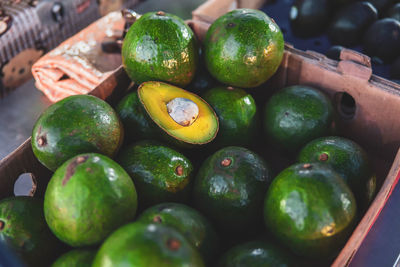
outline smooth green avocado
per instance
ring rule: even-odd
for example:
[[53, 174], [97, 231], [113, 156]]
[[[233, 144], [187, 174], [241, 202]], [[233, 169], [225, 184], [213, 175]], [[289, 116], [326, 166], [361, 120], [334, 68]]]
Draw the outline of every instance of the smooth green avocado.
[[155, 266], [172, 267], [190, 266], [191, 267], [201, 267], [205, 266], [203, 261], [199, 253], [191, 243], [178, 231], [171, 227], [160, 224], [147, 224], [136, 222], [125, 225], [110, 235], [101, 246], [96, 256], [92, 266], [95, 267], [109, 267], [120, 266], [143, 267]]
[[92, 152], [106, 155], [111, 158], [116, 154], [123, 141], [124, 132], [122, 124], [117, 114], [109, 104], [102, 100], [96, 97], [88, 95], [74, 95], [55, 103], [46, 109], [40, 116], [33, 128], [31, 142], [33, 151], [38, 160], [49, 169], [54, 171], [67, 160], [79, 154]]
[[162, 81], [171, 83], [178, 86], [186, 86], [191, 82], [196, 72], [198, 61], [198, 48], [197, 41], [193, 32], [185, 22], [177, 16], [160, 11], [158, 12], [149, 12], [141, 16], [130, 28], [124, 40], [122, 48], [122, 59], [123, 65], [130, 78], [138, 85], [147, 81]]
[[376, 175], [372, 172], [367, 154], [362, 147], [353, 141], [342, 137], [334, 136], [330, 136], [328, 137], [323, 137], [313, 140], [303, 147], [298, 156], [298, 162], [302, 163], [313, 162], [317, 162], [328, 165], [339, 174], [345, 180], [352, 190], [356, 198], [360, 208], [367, 208], [375, 195], [376, 191]]
[[59, 167], [52, 177], [46, 189], [44, 201], [44, 210], [45, 218], [50, 228], [59, 239], [73, 247], [79, 247], [99, 244], [113, 231], [122, 225], [133, 220], [137, 209], [137, 196], [135, 187], [130, 176], [117, 163], [106, 156], [94, 153], [82, 154], [72, 158]]
[[186, 202], [189, 196], [193, 172], [193, 166], [189, 159], [177, 151], [156, 141], [144, 140], [129, 146], [122, 150], [117, 160], [132, 178], [137, 188], [140, 206], [140, 210], [156, 204], [169, 201], [178, 202]]
[[269, 188], [265, 198], [264, 209], [264, 219], [268, 230], [297, 255], [317, 259], [332, 259], [342, 248], [356, 223], [357, 206], [353, 193], [340, 175], [324, 164], [318, 163], [299, 163], [291, 166], [282, 171], [273, 181]]
[[207, 68], [211, 74], [222, 83], [243, 88], [250, 88], [260, 85], [270, 78], [276, 71], [281, 63], [284, 47], [284, 42], [282, 33], [278, 25], [262, 11], [250, 9], [236, 9], [221, 16], [211, 25], [206, 34], [204, 42], [205, 60]]
[[149, 223], [157, 223], [172, 227], [181, 232], [187, 239], [190, 242], [197, 248], [202, 255], [204, 259], [208, 261], [213, 260], [218, 252], [218, 238], [213, 226], [208, 221], [200, 212], [184, 204], [168, 202], [170, 203], [162, 203], [151, 207], [147, 209], [141, 214], [137, 220], [138, 222]]
[[52, 267], [90, 267], [92, 266], [92, 262], [95, 256], [97, 251], [92, 249], [76, 249], [68, 252], [60, 256], [51, 266]]
[[232, 145], [241, 146], [249, 146], [254, 141], [258, 128], [258, 115], [255, 101], [251, 95], [242, 89], [238, 88], [219, 86], [206, 91], [203, 95], [203, 99], [213, 108], [217, 115], [219, 120], [219, 131], [215, 140], [214, 143], [221, 147]]

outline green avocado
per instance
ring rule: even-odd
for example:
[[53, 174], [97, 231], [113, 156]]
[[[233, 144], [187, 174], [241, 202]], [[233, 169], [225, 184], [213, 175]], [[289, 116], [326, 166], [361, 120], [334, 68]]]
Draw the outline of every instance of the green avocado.
[[178, 231], [173, 228], [160, 224], [147, 224], [136, 222], [125, 225], [110, 235], [101, 246], [96, 256], [92, 266], [97, 267], [127, 266], [142, 267], [154, 266], [173, 267], [189, 266], [192, 267], [201, 267], [205, 266], [200, 254], [186, 238]]
[[264, 130], [269, 142], [274, 146], [282, 149], [287, 152], [291, 153], [295, 152], [307, 143], [312, 140], [319, 137], [329, 135], [334, 124], [334, 113], [332, 104], [329, 98], [321, 92], [313, 88], [306, 86], [290, 86], [280, 90], [273, 95], [265, 105], [264, 114]]
[[159, 138], [161, 135], [159, 128], [151, 119], [144, 108], [140, 100], [136, 89], [136, 91], [130, 93], [123, 98], [117, 105], [116, 110], [123, 124], [125, 131], [125, 138], [129, 143], [133, 141], [137, 141], [142, 139], [146, 139]]
[[206, 34], [204, 42], [205, 54], [205, 60], [207, 68], [214, 77], [222, 83], [243, 88], [250, 88], [260, 85], [270, 78], [276, 71], [281, 63], [284, 47], [284, 42], [282, 33], [278, 25], [262, 11], [250, 9], [236, 9], [221, 16], [211, 25]]
[[302, 148], [298, 156], [298, 162], [302, 163], [315, 162], [319, 162], [327, 165], [333, 168], [345, 180], [352, 190], [357, 200], [358, 206], [363, 209], [367, 208], [375, 195], [376, 191], [376, 177], [370, 167], [368, 156], [364, 149], [351, 140], [345, 138], [334, 136], [322, 137], [312, 141]]
[[213, 143], [221, 147], [232, 145], [243, 146], [249, 146], [255, 138], [258, 128], [258, 115], [255, 101], [251, 95], [242, 89], [230, 87], [220, 86], [209, 90], [203, 95], [203, 99], [213, 108], [217, 115], [219, 120], [219, 131], [216, 138]]
[[182, 233], [193, 246], [197, 248], [202, 255], [204, 259], [209, 261], [213, 259], [218, 251], [218, 238], [216, 232], [213, 227], [203, 215], [196, 210], [184, 204], [168, 202], [170, 203], [162, 203], [151, 207], [147, 209], [141, 214], [137, 220], [138, 222], [147, 223], [159, 223], [174, 228]]
[[33, 151], [38, 160], [49, 169], [54, 171], [67, 160], [76, 155], [89, 152], [100, 153], [112, 157], [116, 154], [123, 141], [124, 130], [117, 113], [113, 110], [111, 106], [104, 101], [96, 97], [88, 95], [75, 95], [66, 98], [52, 105], [43, 112], [37, 121], [33, 129], [31, 142]]
[[269, 242], [263, 241], [251, 241], [246, 243], [238, 245], [232, 248], [225, 253], [221, 258], [218, 263], [217, 267], [242, 267], [246, 266], [259, 267], [285, 267], [296, 266], [294, 256], [282, 248], [276, 245]]
[[335, 256], [343, 246], [355, 225], [357, 208], [353, 194], [340, 175], [324, 164], [318, 163], [303, 163], [293, 165], [284, 170], [274, 179], [267, 192], [264, 205], [264, 219], [268, 230], [297, 255], [317, 259], [330, 259]]
[[144, 140], [129, 146], [122, 150], [117, 160], [132, 178], [138, 190], [138, 197], [141, 210], [159, 203], [171, 201], [176, 202], [185, 202], [189, 197], [191, 182], [193, 174], [193, 167], [191, 162], [183, 155], [177, 151], [156, 141]]
[[59, 167], [52, 177], [46, 189], [44, 203], [44, 210], [45, 218], [50, 228], [57, 237], [64, 242], [72, 246], [77, 247], [93, 245], [98, 244], [102, 241], [113, 231], [122, 225], [133, 220], [137, 209], [137, 199], [136, 190], [131, 178], [124, 170], [121, 166], [106, 156], [94, 153], [82, 154], [72, 158]]
[[76, 249], [68, 252], [60, 256], [51, 266], [52, 267], [69, 267], [73, 266], [78, 267], [90, 267], [92, 266], [92, 262], [96, 254], [96, 250], [86, 249]]
[[263, 159], [253, 152], [245, 148], [232, 146], [224, 148], [216, 152], [204, 161], [199, 170], [195, 180], [193, 195], [194, 199], [194, 205], [208, 217], [215, 224], [219, 231], [225, 235], [232, 234], [239, 236], [257, 229], [260, 224], [262, 225], [262, 216], [261, 212], [266, 191], [272, 179], [270, 168]]
[[171, 83], [180, 86], [186, 86], [191, 82], [195, 74], [198, 61], [198, 47], [196, 38], [190, 27], [186, 25], [184, 21], [177, 16], [160, 11], [158, 12], [149, 12], [141, 16], [130, 28], [123, 42], [122, 51], [122, 59], [123, 65], [129, 76], [137, 85], [147, 81], [162, 81]]
[[4, 199], [0, 201], [0, 241], [9, 247], [26, 263], [32, 266], [46, 266], [52, 261], [62, 247], [62, 245], [51, 232], [46, 223], [43, 212], [43, 200], [31, 197], [21, 196], [17, 196]]

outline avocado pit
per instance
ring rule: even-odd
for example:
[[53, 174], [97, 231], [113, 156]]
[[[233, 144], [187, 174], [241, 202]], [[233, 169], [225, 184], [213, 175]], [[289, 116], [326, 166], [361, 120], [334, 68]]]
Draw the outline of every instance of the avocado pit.
[[186, 127], [192, 125], [196, 120], [199, 114], [199, 109], [196, 103], [188, 99], [178, 97], [173, 99], [166, 104], [168, 113], [171, 118], [177, 123], [182, 126]]

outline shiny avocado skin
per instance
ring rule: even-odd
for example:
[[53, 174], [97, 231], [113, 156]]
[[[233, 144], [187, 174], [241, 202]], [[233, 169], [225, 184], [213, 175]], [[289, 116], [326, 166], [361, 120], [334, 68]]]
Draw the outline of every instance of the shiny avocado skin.
[[273, 95], [269, 100], [265, 106], [264, 113], [264, 131], [270, 143], [275, 146], [287, 152], [291, 153], [295, 152], [308, 142], [316, 138], [323, 136], [330, 135], [332, 128], [332, 124], [334, 121], [334, 114], [333, 107], [328, 97], [318, 90], [305, 86], [291, 86], [282, 89]]
[[297, 255], [317, 259], [332, 259], [343, 246], [355, 226], [357, 209], [356, 202], [350, 189], [340, 175], [327, 166], [320, 163], [307, 164], [301, 163], [290, 166], [283, 171], [274, 179], [267, 192], [264, 205], [264, 219], [268, 230]]
[[[192, 163], [182, 154], [175, 150], [156, 141], [146, 140], [133, 144], [123, 149], [117, 158], [117, 162], [125, 169], [132, 178], [138, 191], [138, 199], [140, 210], [156, 204], [169, 201], [176, 202], [186, 202], [189, 196], [190, 188], [192, 183], [193, 169]], [[178, 166], [182, 166], [182, 174], [178, 175], [176, 171]]]
[[66, 98], [52, 105], [43, 112], [37, 121], [33, 129], [31, 142], [33, 151], [35, 155], [41, 163], [54, 172], [62, 163], [78, 154], [91, 152], [103, 154], [112, 157], [116, 154], [123, 140], [124, 134], [123, 126], [117, 114], [108, 103], [96, 97], [88, 95], [75, 95]]
[[196, 267], [204, 267], [205, 265], [199, 253], [185, 237], [178, 231], [173, 228], [160, 224], [146, 224], [138, 222], [133, 222], [122, 227], [110, 235], [101, 246], [96, 256], [92, 266], [94, 267], [115, 266], [152, 266], [175, 267], [187, 266]]
[[218, 250], [218, 237], [213, 227], [203, 215], [196, 210], [184, 204], [168, 202], [170, 203], [162, 203], [151, 207], [147, 209], [141, 214], [137, 220], [138, 222], [147, 223], [157, 223], [172, 227], [181, 232], [199, 251], [207, 262], [213, 260]]
[[34, 266], [46, 266], [53, 260], [62, 246], [60, 241], [52, 234], [46, 223], [43, 212], [43, 200], [31, 197], [21, 196], [17, 196], [4, 199], [0, 201], [0, 221], [2, 222], [0, 232], [0, 238], [1, 242], [9, 247], [27, 264]]
[[183, 87], [189, 84], [192, 80], [195, 74], [198, 61], [198, 47], [196, 38], [190, 27], [185, 24], [183, 20], [174, 15], [162, 12], [148, 12], [140, 17], [130, 28], [124, 40], [122, 48], [122, 59], [125, 69], [130, 77], [135, 83], [140, 84], [146, 81], [162, 81], [171, 83]]
[[213, 108], [217, 115], [219, 120], [219, 131], [216, 138], [213, 143], [217, 144], [221, 147], [232, 145], [247, 146], [251, 144], [256, 134], [258, 126], [258, 115], [255, 101], [251, 95], [242, 89], [230, 87], [219, 86], [209, 90], [203, 95], [203, 99]]
[[302, 163], [313, 162], [318, 162], [330, 166], [339, 174], [343, 177], [352, 190], [357, 200], [359, 207], [366, 208], [372, 200], [376, 192], [376, 177], [372, 172], [367, 154], [360, 146], [351, 140], [342, 137], [334, 136], [322, 137], [312, 141], [302, 148], [298, 156], [298, 162]]
[[117, 105], [116, 110], [124, 126], [125, 132], [125, 138], [128, 142], [137, 141], [143, 139], [151, 139], [160, 137], [161, 133], [159, 128], [151, 119], [144, 108], [138, 97], [137, 90], [125, 96]]
[[249, 88], [258, 86], [270, 78], [276, 71], [280, 64], [283, 54], [284, 43], [283, 36], [278, 26], [264, 13], [258, 10], [244, 9], [237, 9], [223, 15], [212, 24], [207, 32], [204, 42], [206, 66], [211, 74], [222, 83], [243, 88]]
[[[261, 213], [265, 193], [272, 179], [270, 169], [262, 158], [248, 149], [231, 146], [222, 149], [216, 152], [204, 161], [197, 174], [193, 190], [194, 206], [202, 212], [217, 228], [221, 233], [238, 236], [243, 235], [257, 228], [258, 224], [262, 222]], [[221, 165], [230, 161], [229, 165]]]
[[227, 251], [221, 258], [218, 263], [217, 267], [240, 267], [244, 266], [261, 267], [285, 267], [296, 266], [294, 256], [289, 253], [276, 245], [269, 242], [263, 241], [251, 241], [236, 246]]
[[92, 262], [95, 256], [97, 251], [96, 250], [86, 249], [76, 249], [68, 252], [60, 256], [51, 266], [52, 267], [69, 267], [73, 266], [80, 267], [90, 267], [92, 266]]

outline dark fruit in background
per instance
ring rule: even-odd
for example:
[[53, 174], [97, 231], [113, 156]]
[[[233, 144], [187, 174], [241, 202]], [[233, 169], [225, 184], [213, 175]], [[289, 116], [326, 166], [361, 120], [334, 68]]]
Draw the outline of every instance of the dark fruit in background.
[[236, 9], [221, 16], [210, 26], [205, 37], [204, 44], [205, 60], [207, 68], [212, 75], [222, 83], [243, 88], [251, 88], [260, 85], [270, 78], [277, 70], [282, 60], [284, 45], [283, 35], [278, 25], [262, 11], [250, 9]]
[[149, 12], [141, 16], [130, 28], [124, 40], [122, 48], [122, 59], [124, 67], [130, 77], [137, 85], [147, 81], [165, 81], [180, 86], [186, 86], [191, 82], [196, 72], [198, 61], [198, 47], [195, 35], [189, 26], [180, 18], [174, 15], [160, 11], [158, 12]]
[[398, 57], [393, 63], [391, 67], [390, 74], [392, 79], [400, 79], [400, 57]]
[[393, 5], [386, 13], [385, 17], [388, 18], [392, 18], [398, 20], [396, 21], [400, 21], [400, 3], [396, 3], [398, 4]]
[[60, 256], [51, 266], [52, 267], [73, 267], [71, 266], [80, 267], [90, 267], [92, 266], [92, 262], [95, 256], [97, 251], [93, 249], [76, 249], [68, 252]]
[[325, 29], [329, 21], [331, 13], [329, 0], [296, 0], [290, 10], [290, 14], [289, 18], [291, 27], [293, 32], [295, 36], [306, 38], [315, 36], [321, 34]]
[[54, 171], [68, 159], [79, 154], [92, 152], [99, 153], [112, 157], [116, 154], [123, 141], [124, 130], [117, 113], [113, 110], [111, 106], [104, 101], [96, 97], [88, 95], [74, 95], [66, 98], [48, 107], [40, 116], [33, 129], [31, 142], [33, 151], [35, 155], [41, 163], [51, 170]]
[[283, 88], [274, 94], [268, 101], [265, 106], [264, 113], [264, 129], [267, 139], [272, 145], [289, 153], [292, 153], [291, 157], [295, 157], [294, 152], [313, 139], [323, 136], [330, 135], [332, 128], [332, 124], [334, 121], [334, 112], [332, 104], [330, 100], [325, 94], [318, 90], [311, 87], [298, 85]]
[[0, 241], [11, 249], [27, 264], [34, 266], [47, 266], [57, 255], [62, 246], [61, 242], [52, 234], [45, 221], [43, 210], [43, 200], [31, 197], [19, 196], [4, 199], [0, 201]]
[[367, 208], [375, 195], [376, 191], [376, 177], [370, 167], [370, 162], [367, 154], [363, 148], [353, 141], [342, 137], [334, 136], [329, 136], [316, 139], [305, 145], [299, 153], [298, 158], [298, 162], [303, 163], [319, 162], [319, 163], [328, 165], [342, 177], [352, 190], [352, 191], [356, 198], [359, 208], [363, 209]]
[[380, 14], [383, 12], [398, 0], [370, 0], [367, 2], [369, 2], [377, 9]]
[[219, 131], [214, 142], [218, 147], [222, 147], [231, 145], [248, 146], [253, 142], [257, 133], [259, 120], [255, 101], [251, 95], [242, 89], [230, 87], [220, 86], [206, 91], [203, 95], [203, 99], [213, 108], [217, 115], [219, 120]]
[[141, 214], [137, 220], [139, 222], [151, 224], [149, 223], [162, 224], [174, 228], [182, 233], [192, 245], [196, 247], [203, 256], [203, 258], [207, 261], [213, 260], [218, 252], [219, 241], [216, 232], [213, 227], [201, 213], [194, 209], [186, 205], [178, 203], [173, 203], [162, 203], [151, 207], [147, 209]]
[[400, 54], [400, 22], [394, 19], [390, 18], [386, 18], [377, 21], [371, 25], [365, 33], [364, 38], [364, 51], [367, 55], [372, 56], [376, 56], [382, 59], [387, 63], [394, 61]]
[[263, 159], [253, 152], [245, 148], [232, 146], [224, 148], [216, 152], [204, 161], [200, 168], [196, 177], [193, 190], [194, 204], [217, 228], [222, 234], [229, 234], [231, 237], [243, 235], [258, 229], [257, 228], [262, 221], [262, 216], [261, 212], [265, 193], [272, 179], [270, 168]]
[[339, 61], [340, 60], [340, 56], [341, 52], [344, 47], [342, 46], [336, 45], [331, 47], [330, 47], [326, 53], [325, 54], [328, 58]]
[[68, 244], [75, 247], [94, 245], [101, 243], [110, 233], [122, 225], [133, 220], [137, 209], [137, 197], [135, 187], [130, 176], [124, 171], [122, 167], [108, 157], [94, 153], [82, 154], [72, 158], [59, 167], [52, 177], [46, 189], [44, 203], [44, 210], [45, 218], [50, 228], [59, 239]]
[[203, 261], [199, 253], [193, 245], [178, 231], [171, 227], [165, 226], [161, 224], [147, 224], [136, 222], [123, 226], [109, 236], [102, 245], [99, 250], [92, 265], [93, 267], [108, 266], [147, 266], [179, 267], [183, 266], [200, 267], [205, 266]]
[[296, 254], [301, 256], [318, 259], [333, 259], [343, 246], [355, 226], [356, 214], [356, 202], [350, 189], [340, 175], [327, 166], [319, 163], [301, 163], [290, 166], [279, 174], [273, 181], [269, 188], [265, 198], [264, 217], [267, 229]]
[[338, 44], [346, 46], [352, 46], [356, 44], [361, 41], [364, 33], [368, 26], [378, 19], [378, 14], [376, 8], [368, 2], [355, 2], [345, 7], [336, 14], [330, 24], [328, 31], [328, 35], [330, 39], [333, 44]]
[[252, 241], [242, 244], [238, 245], [234, 247], [229, 250], [222, 256], [217, 265], [219, 267], [242, 267], [246, 266], [269, 267], [284, 267], [297, 266], [297, 262], [294, 255], [277, 245], [277, 244], [265, 241]]
[[140, 204], [140, 210], [159, 203], [172, 201], [175, 202], [184, 202], [188, 200], [191, 184], [193, 177], [193, 167], [191, 162], [183, 155], [179, 152], [161, 143], [154, 141], [144, 140], [124, 148], [118, 156], [117, 161], [128, 173], [132, 178], [138, 192], [138, 200]]

